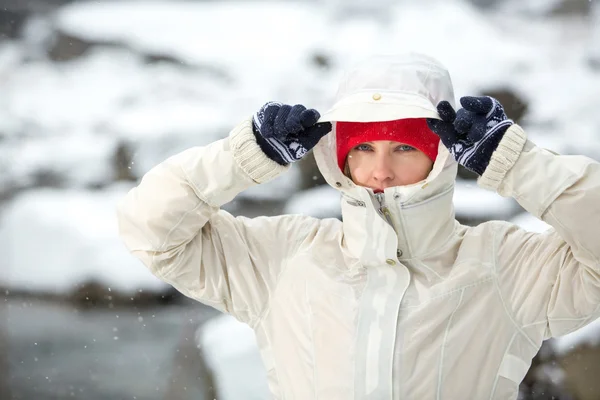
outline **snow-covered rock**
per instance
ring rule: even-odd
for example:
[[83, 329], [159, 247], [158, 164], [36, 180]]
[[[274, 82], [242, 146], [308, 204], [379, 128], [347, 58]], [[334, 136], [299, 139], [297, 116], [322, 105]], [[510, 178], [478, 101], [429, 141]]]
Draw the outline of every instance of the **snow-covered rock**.
[[299, 187], [300, 189], [301, 173], [300, 168], [293, 166], [289, 170], [271, 181], [258, 185], [253, 186], [238, 195], [239, 198], [246, 199], [250, 199], [254, 201], [270, 200], [271, 201], [280, 201], [284, 202], [298, 195]]
[[245, 77], [267, 85], [263, 90], [268, 91], [275, 84], [283, 84], [290, 76], [280, 73], [291, 68], [306, 67], [307, 57], [314, 45], [321, 40], [323, 18], [318, 15], [315, 5], [296, 2], [270, 2], [267, 8], [263, 2], [210, 2], [158, 1], [150, 3], [135, 1], [109, 3], [97, 2], [76, 3], [61, 9], [55, 16], [55, 23], [58, 30], [89, 40], [122, 43], [133, 49], [171, 56], [187, 64], [207, 67], [227, 71], [234, 80], [238, 81]]
[[310, 216], [317, 218], [329, 218], [341, 215], [341, 198], [340, 192], [327, 185], [321, 185], [315, 188], [309, 189], [297, 194], [288, 201], [285, 206], [284, 213], [289, 214], [300, 214]]
[[28, 191], [13, 200], [5, 210], [0, 221], [0, 251], [3, 255], [0, 271], [0, 287], [13, 288], [22, 291], [55, 294], [71, 293], [85, 283], [96, 282], [120, 293], [134, 294], [140, 290], [155, 292], [163, 292], [167, 286], [152, 275], [137, 259], [130, 255], [118, 235], [116, 204], [130, 186], [126, 185], [117, 185], [105, 191], [90, 192], [75, 190], [44, 189]]
[[555, 352], [559, 355], [563, 355], [579, 348], [584, 345], [595, 346], [600, 346], [600, 319], [593, 321], [584, 327], [564, 336], [556, 338], [552, 340], [552, 346]]
[[513, 199], [502, 197], [496, 193], [480, 188], [475, 181], [468, 181], [458, 179], [456, 183], [454, 198], [455, 211], [457, 218], [462, 218], [474, 220], [482, 220], [505, 219], [509, 218], [518, 211], [519, 206]]
[[514, 217], [510, 219], [510, 221], [523, 229], [530, 232], [534, 232], [541, 233], [546, 231], [552, 227], [543, 221], [532, 215], [526, 212], [523, 212]]
[[219, 400], [235, 400], [239, 399], [258, 400], [269, 398], [266, 371], [261, 360], [254, 332], [249, 326], [240, 322], [230, 315], [220, 315], [205, 323], [197, 332], [196, 339], [206, 362], [212, 373], [215, 381]]

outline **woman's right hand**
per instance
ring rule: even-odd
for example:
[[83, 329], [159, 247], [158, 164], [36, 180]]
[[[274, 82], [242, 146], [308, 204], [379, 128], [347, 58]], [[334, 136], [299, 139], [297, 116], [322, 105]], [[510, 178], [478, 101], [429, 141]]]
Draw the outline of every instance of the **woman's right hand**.
[[285, 165], [299, 160], [318, 143], [320, 139], [332, 130], [331, 122], [317, 123], [321, 115], [314, 109], [307, 109], [302, 105], [291, 106], [275, 102], [267, 102], [253, 117], [253, 129], [257, 142], [265, 154], [271, 159], [281, 165]]

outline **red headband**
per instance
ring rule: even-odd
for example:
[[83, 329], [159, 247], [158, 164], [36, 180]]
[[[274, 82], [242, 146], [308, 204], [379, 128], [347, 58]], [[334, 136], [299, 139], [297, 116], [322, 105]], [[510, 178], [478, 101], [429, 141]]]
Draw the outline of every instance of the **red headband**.
[[429, 129], [425, 118], [414, 118], [380, 122], [336, 122], [337, 155], [339, 168], [343, 171], [347, 156], [351, 149], [362, 143], [380, 140], [397, 141], [411, 146], [423, 152], [434, 162], [438, 153], [439, 137]]

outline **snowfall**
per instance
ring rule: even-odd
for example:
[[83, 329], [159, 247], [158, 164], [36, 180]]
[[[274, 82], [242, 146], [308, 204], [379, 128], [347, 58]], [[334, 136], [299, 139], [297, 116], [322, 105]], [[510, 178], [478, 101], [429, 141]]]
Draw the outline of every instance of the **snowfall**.
[[[463, 1], [428, 0], [396, 2], [364, 1], [261, 2], [97, 1], [62, 8], [50, 18], [33, 19], [24, 31], [24, 40], [0, 43], [0, 187], [12, 188], [19, 194], [0, 205], [0, 287], [36, 293], [68, 293], [82, 283], [94, 280], [120, 292], [161, 291], [166, 288], [126, 251], [117, 234], [115, 203], [136, 183], [123, 181], [114, 183], [114, 152], [122, 144], [134, 150], [129, 170], [136, 179], [168, 156], [189, 147], [209, 143], [227, 135], [229, 129], [269, 100], [303, 104], [325, 111], [331, 104], [344, 68], [369, 55], [418, 51], [435, 56], [450, 69], [457, 97], [497, 88], [510, 88], [530, 104], [523, 124], [533, 142], [563, 154], [584, 154], [600, 160], [600, 115], [597, 111], [597, 97], [600, 86], [600, 6], [590, 21], [539, 17], [552, 2], [532, 2], [526, 7], [518, 1], [505, 0], [502, 11], [488, 14]], [[198, 341], [207, 353], [207, 361], [214, 370], [222, 397], [228, 399], [241, 398], [239, 393], [254, 393], [260, 399], [267, 389], [252, 330], [225, 315], [208, 322], [198, 334]], [[337, 216], [340, 195], [327, 185], [301, 191], [298, 172], [240, 194], [248, 199], [285, 201], [284, 212], [322, 217]], [[514, 201], [480, 189], [471, 181], [458, 181], [455, 196], [457, 216], [509, 219], [530, 231], [543, 231], [549, 226], [520, 211]], [[49, 36], [56, 30], [94, 42], [119, 43], [123, 46], [96, 46], [80, 58], [58, 64], [42, 56]], [[600, 343], [600, 321], [553, 342], [557, 351], [567, 352], [584, 343]], [[162, 54], [182, 63], [148, 63], [143, 54]], [[41, 176], [59, 177], [60, 185], [44, 188], [37, 187]], [[314, 61], [320, 55], [328, 60], [329, 68], [319, 67]]]

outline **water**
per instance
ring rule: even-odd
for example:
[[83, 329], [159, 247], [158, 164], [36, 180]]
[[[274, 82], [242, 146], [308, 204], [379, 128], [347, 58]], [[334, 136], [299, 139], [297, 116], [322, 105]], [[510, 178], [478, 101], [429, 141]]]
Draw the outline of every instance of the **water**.
[[189, 399], [200, 400], [214, 398], [210, 374], [207, 370], [194, 340], [194, 334], [198, 326], [217, 312], [198, 303], [139, 309], [122, 309], [80, 310], [69, 304], [35, 300], [5, 299], [0, 306], [0, 400], [38, 400], [71, 399], [102, 400], [128, 399], [149, 400], [159, 399], [180, 400]]

